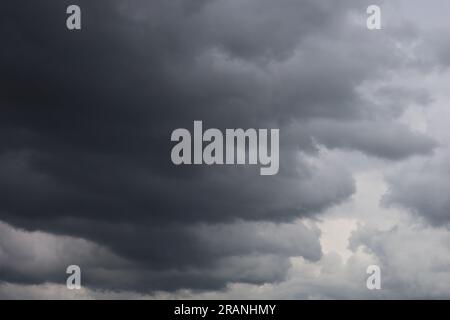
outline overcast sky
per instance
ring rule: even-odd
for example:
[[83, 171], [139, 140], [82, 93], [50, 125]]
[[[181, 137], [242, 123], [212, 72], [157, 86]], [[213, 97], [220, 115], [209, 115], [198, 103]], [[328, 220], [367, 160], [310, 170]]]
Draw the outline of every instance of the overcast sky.
[[[75, 1], [18, 1], [3, 4], [0, 16], [0, 298], [256, 298], [290, 299], [353, 298], [450, 298], [450, 90], [449, 1], [279, 0], [76, 1], [82, 11], [82, 30], [69, 32], [66, 27], [66, 8]], [[178, 127], [192, 129], [194, 120], [201, 120], [206, 128], [280, 128], [280, 172], [273, 176], [260, 176], [256, 166], [174, 166], [170, 160], [171, 132]], [[82, 290], [67, 290], [65, 268], [74, 263], [82, 269]], [[373, 263], [381, 267], [382, 290], [369, 291], [366, 287], [366, 268]], [[371, 3], [381, 6], [382, 30], [366, 29], [366, 9]]]

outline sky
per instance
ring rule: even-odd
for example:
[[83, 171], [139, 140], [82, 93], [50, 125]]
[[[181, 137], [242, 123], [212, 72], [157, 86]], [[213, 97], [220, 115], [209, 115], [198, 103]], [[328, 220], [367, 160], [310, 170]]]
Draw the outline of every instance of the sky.
[[[450, 299], [450, 152], [450, 68], [448, 1], [265, 0], [75, 1], [81, 9], [82, 30], [70, 31], [66, 27], [68, 1], [16, 1], [3, 4], [0, 17], [0, 299]], [[267, 128], [280, 130], [280, 170], [275, 176], [261, 176], [256, 166], [175, 166], [170, 159], [172, 130], [192, 127], [195, 120], [210, 128]], [[82, 290], [69, 290], [66, 286], [66, 267], [75, 264], [82, 269]], [[368, 31], [366, 8], [373, 3], [381, 8], [382, 29]], [[367, 267], [374, 264], [381, 268], [381, 290], [367, 290]]]

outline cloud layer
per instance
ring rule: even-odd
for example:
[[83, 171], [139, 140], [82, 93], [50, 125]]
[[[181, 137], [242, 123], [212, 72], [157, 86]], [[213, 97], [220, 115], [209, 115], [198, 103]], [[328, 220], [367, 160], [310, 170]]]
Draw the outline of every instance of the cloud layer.
[[[0, 221], [0, 279], [10, 286], [62, 284], [67, 263], [82, 265], [85, 284], [90, 290], [103, 289], [147, 293], [185, 289], [221, 290], [231, 284], [260, 285], [285, 281], [293, 265], [293, 258], [307, 263], [324, 263], [333, 257], [322, 253], [320, 229], [312, 222], [329, 209], [351, 199], [356, 190], [351, 164], [337, 163], [321, 155], [322, 149], [361, 154], [391, 164], [431, 155], [441, 144], [436, 138], [412, 126], [402, 118], [410, 107], [428, 109], [433, 100], [429, 91], [405, 84], [393, 84], [395, 75], [428, 74], [445, 63], [443, 47], [425, 50], [421, 30], [401, 20], [385, 31], [371, 34], [365, 27], [365, 1], [343, 1], [337, 6], [328, 1], [259, 0], [145, 1], [118, 1], [79, 1], [83, 16], [81, 32], [67, 32], [64, 23], [67, 1], [5, 4], [0, 15], [2, 46], [0, 65]], [[170, 161], [171, 131], [177, 128], [192, 128], [193, 120], [202, 120], [205, 126], [217, 128], [280, 128], [280, 174], [261, 177], [253, 167], [174, 166]], [[437, 186], [446, 187], [443, 164], [429, 171], [393, 181], [389, 200], [423, 213], [435, 224], [447, 222], [448, 201], [442, 192], [431, 196], [424, 191]], [[352, 241], [365, 242], [361, 231]]]

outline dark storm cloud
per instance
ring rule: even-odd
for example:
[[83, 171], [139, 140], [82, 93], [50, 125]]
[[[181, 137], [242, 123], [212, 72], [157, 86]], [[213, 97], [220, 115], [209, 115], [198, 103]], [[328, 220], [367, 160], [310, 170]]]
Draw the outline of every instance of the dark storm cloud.
[[[315, 139], [332, 147], [356, 149], [376, 156], [393, 159], [431, 152], [433, 141], [390, 122], [382, 136], [372, 118], [385, 110], [375, 108], [354, 89], [364, 81], [381, 78], [384, 70], [409, 64], [403, 56], [395, 53], [395, 45], [352, 24], [347, 10], [365, 10], [364, 6], [345, 1], [336, 6], [327, 1], [283, 1], [265, 1], [79, 1], [82, 11], [82, 31], [70, 32], [65, 29], [65, 1], [4, 4], [0, 18], [2, 45], [0, 65], [0, 219], [27, 229], [86, 238], [127, 259], [132, 266], [111, 275], [90, 269], [85, 278], [94, 286], [134, 286], [140, 290], [184, 287], [205, 288], [220, 287], [230, 281], [257, 282], [278, 281], [286, 274], [289, 256], [301, 255], [315, 261], [321, 255], [317, 232], [299, 226], [301, 246], [279, 245], [277, 241], [244, 235], [240, 245], [225, 240], [230, 229], [219, 232], [205, 232], [212, 241], [206, 239], [199, 225], [210, 226], [244, 224], [238, 233], [257, 232], [242, 221], [279, 223], [313, 215], [348, 198], [354, 191], [354, 182], [349, 174], [323, 165], [310, 165], [298, 152], [315, 153]], [[179, 127], [191, 128], [194, 120], [203, 120], [206, 127], [229, 128], [281, 128], [280, 174], [262, 178], [253, 167], [176, 167], [170, 163], [170, 132]], [[342, 127], [340, 121], [367, 121], [367, 128], [356, 127], [365, 134], [353, 138], [351, 128]], [[330, 127], [315, 126], [313, 120], [330, 120]], [[409, 144], [397, 143], [390, 138], [398, 134]], [[1, 277], [15, 279], [13, 267]], [[49, 275], [32, 278], [39, 282], [53, 279]]]
[[[145, 291], [150, 289], [176, 289], [182, 287], [191, 287], [199, 289], [215, 289], [230, 281], [241, 281], [258, 284], [283, 280], [290, 265], [287, 256], [300, 255], [311, 261], [317, 261], [321, 255], [321, 249], [317, 239], [319, 231], [298, 222], [294, 224], [253, 223], [238, 223], [230, 225], [200, 225], [174, 229], [141, 228], [129, 225], [115, 226], [118, 231], [113, 239], [103, 239], [105, 243], [115, 242], [114, 250], [119, 252], [123, 257], [118, 257], [108, 249], [88, 241], [72, 237], [51, 235], [40, 232], [29, 232], [14, 229], [6, 224], [0, 223], [0, 276], [3, 281], [30, 284], [48, 281], [65, 284], [65, 267], [75, 263], [81, 267], [83, 272], [83, 283], [88, 283], [89, 287], [115, 290], [122, 289]], [[108, 226], [96, 224], [87, 230], [103, 232]], [[121, 248], [119, 240], [124, 240], [127, 244]], [[164, 251], [160, 245], [161, 239], [165, 240]], [[167, 265], [179, 265], [168, 269]]]
[[57, 236], [39, 232], [35, 232], [31, 233], [15, 229], [3, 223], [0, 223], [0, 282], [7, 280], [11, 282], [26, 283], [38, 283], [44, 280], [60, 283], [65, 283], [65, 271], [67, 267], [75, 262], [79, 263], [84, 268], [95, 270], [99, 268], [105, 267], [111, 270], [132, 267], [126, 261], [115, 256], [106, 249], [82, 239], [71, 238], [64, 236]]

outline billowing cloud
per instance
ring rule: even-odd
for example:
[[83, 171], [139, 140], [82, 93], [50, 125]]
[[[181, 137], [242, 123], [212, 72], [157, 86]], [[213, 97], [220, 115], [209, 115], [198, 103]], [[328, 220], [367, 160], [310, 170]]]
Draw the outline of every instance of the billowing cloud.
[[[84, 264], [85, 285], [91, 288], [145, 292], [161, 290], [225, 288], [230, 283], [258, 284], [276, 283], [286, 278], [292, 265], [291, 256], [309, 262], [323, 261], [318, 228], [304, 222], [349, 199], [356, 190], [351, 170], [321, 157], [320, 148], [352, 150], [390, 162], [431, 154], [439, 144], [425, 132], [415, 131], [399, 119], [410, 104], [428, 106], [431, 98], [426, 90], [417, 92], [408, 87], [390, 87], [391, 73], [430, 72], [434, 63], [420, 59], [414, 44], [420, 40], [420, 29], [410, 30], [401, 23], [383, 33], [368, 33], [364, 23], [366, 1], [344, 1], [338, 6], [329, 1], [257, 0], [232, 1], [128, 1], [78, 1], [83, 13], [82, 31], [67, 32], [64, 23], [67, 1], [5, 4], [0, 15], [2, 50], [0, 62], [0, 220], [5, 222], [2, 240], [1, 279], [13, 287], [15, 283], [39, 284], [60, 281], [66, 263]], [[177, 128], [192, 128], [193, 120], [202, 120], [205, 126], [217, 128], [280, 128], [280, 173], [274, 176], [260, 176], [252, 166], [174, 166], [170, 160], [170, 133]], [[31, 259], [36, 263], [20, 268], [19, 263]]]
[[432, 224], [438, 226], [448, 226], [450, 219], [450, 198], [441, 190], [447, 190], [450, 186], [449, 180], [450, 176], [450, 158], [444, 149], [430, 161], [423, 163], [416, 163], [402, 168], [398, 171], [390, 175], [389, 180], [391, 187], [389, 192], [384, 198], [384, 205], [402, 206], [419, 215]]

